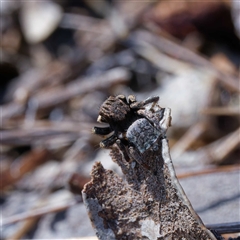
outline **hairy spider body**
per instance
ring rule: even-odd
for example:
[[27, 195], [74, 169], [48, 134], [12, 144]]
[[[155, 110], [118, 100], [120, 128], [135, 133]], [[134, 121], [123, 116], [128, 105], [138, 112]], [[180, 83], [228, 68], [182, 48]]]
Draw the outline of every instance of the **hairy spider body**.
[[[113, 144], [119, 139], [122, 144], [132, 146], [132, 145], [136, 146], [141, 153], [148, 149], [159, 137], [161, 135], [161, 131], [158, 130], [159, 119], [163, 116], [164, 109], [161, 109], [156, 113], [153, 109], [160, 97], [151, 97], [143, 101], [137, 102], [135, 96], [131, 95], [127, 97], [120, 95], [116, 97], [110, 97], [101, 105], [98, 120], [100, 122], [107, 123], [110, 125], [104, 128], [94, 127], [93, 132], [99, 135], [105, 136], [111, 133], [113, 133], [112, 135], [100, 142], [100, 146], [107, 148]], [[146, 105], [151, 104], [149, 103], [153, 103], [150, 109], [153, 113], [152, 116], [146, 115], [145, 110]], [[157, 113], [158, 114], [157, 121], [154, 121], [154, 118]], [[144, 136], [142, 133], [144, 128]], [[159, 114], [161, 115], [159, 118]]]

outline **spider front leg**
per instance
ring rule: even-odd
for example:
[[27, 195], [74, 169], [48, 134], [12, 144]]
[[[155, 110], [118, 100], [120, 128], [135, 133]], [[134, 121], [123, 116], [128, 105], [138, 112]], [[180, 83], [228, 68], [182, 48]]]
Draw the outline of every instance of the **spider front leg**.
[[117, 98], [121, 100], [125, 103], [127, 104], [127, 100], [125, 96], [123, 95], [119, 95], [115, 98]]
[[118, 139], [116, 135], [114, 134], [109, 137], [100, 142], [100, 147], [103, 148], [108, 148], [112, 146], [116, 141]]
[[139, 109], [144, 108], [144, 106], [150, 103], [153, 103], [153, 106], [152, 107], [158, 102], [159, 98], [158, 96], [153, 96], [155, 97], [150, 97], [143, 101], [137, 102], [138, 101], [133, 101], [130, 105], [131, 108], [134, 109]]
[[159, 97], [157, 96], [152, 96], [154, 97], [150, 97], [143, 101], [143, 104], [146, 105], [150, 103], [156, 104], [159, 100]]
[[127, 101], [130, 105], [137, 102], [136, 99], [137, 98], [133, 95], [129, 95], [127, 99]]
[[112, 131], [113, 130], [109, 127], [94, 127], [92, 130], [93, 133], [99, 135], [104, 135], [102, 136], [110, 134]]

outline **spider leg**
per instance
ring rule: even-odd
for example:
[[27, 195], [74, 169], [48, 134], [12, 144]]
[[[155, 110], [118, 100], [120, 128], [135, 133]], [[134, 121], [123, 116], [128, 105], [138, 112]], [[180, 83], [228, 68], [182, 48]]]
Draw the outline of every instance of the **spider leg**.
[[136, 102], [136, 97], [133, 95], [129, 95], [128, 98], [128, 102], [130, 105]]
[[115, 98], [117, 98], [121, 100], [125, 103], [127, 104], [127, 100], [125, 96], [123, 95], [119, 95]]
[[126, 147], [124, 145], [119, 138], [118, 140], [117, 138], [116, 143], [117, 145], [121, 151], [124, 157], [122, 160], [128, 162], [132, 161], [131, 160], [129, 157], [129, 156], [126, 151]]
[[109, 127], [94, 127], [92, 130], [93, 133], [99, 135], [107, 135], [112, 132], [112, 129]]
[[144, 105], [146, 105], [150, 103], [154, 103], [155, 104], [159, 101], [159, 97], [157, 96], [152, 96], [154, 97], [150, 97], [143, 101], [142, 101]]
[[154, 105], [158, 102], [159, 98], [158, 96], [153, 96], [155, 97], [150, 97], [143, 101], [138, 102], [136, 101], [130, 104], [130, 107], [133, 109], [139, 109], [144, 108], [144, 106], [150, 103], [153, 103]]
[[103, 148], [108, 148], [112, 145], [114, 144], [117, 139], [117, 136], [114, 134], [109, 137], [100, 142], [100, 147]]

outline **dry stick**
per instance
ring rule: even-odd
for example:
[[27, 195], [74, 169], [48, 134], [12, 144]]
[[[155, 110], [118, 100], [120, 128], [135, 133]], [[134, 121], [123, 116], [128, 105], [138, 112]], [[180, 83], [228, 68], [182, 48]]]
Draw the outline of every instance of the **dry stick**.
[[90, 54], [97, 48], [102, 51], [102, 55], [107, 51], [111, 49], [117, 41], [124, 39], [129, 33], [132, 28], [136, 27], [141, 20], [141, 16], [156, 2], [152, 1], [138, 3], [137, 8], [134, 9], [135, 11], [129, 13], [123, 12], [119, 13], [118, 10], [109, 5], [107, 1], [93, 2], [86, 1], [90, 8], [97, 12], [101, 15], [105, 17], [105, 20], [101, 20], [90, 17], [83, 16], [79, 15], [69, 14], [65, 14], [62, 20], [61, 27], [68, 28], [76, 29], [89, 32], [98, 33], [98, 35], [89, 42], [86, 47], [89, 49]]
[[220, 115], [235, 116], [239, 116], [240, 114], [240, 108], [238, 107], [206, 107], [208, 108], [204, 108], [200, 111], [202, 114], [209, 115]]
[[206, 226], [210, 229], [213, 229], [217, 231], [217, 232], [221, 234], [230, 233], [240, 233], [240, 222], [232, 222], [228, 223], [214, 224], [209, 224]]
[[[60, 87], [49, 90], [44, 89], [40, 90], [38, 94], [31, 99], [38, 105], [38, 109], [55, 106], [56, 104], [61, 103], [67, 101], [76, 96], [90, 92], [96, 90], [104, 89], [109, 88], [117, 84], [125, 83], [130, 79], [129, 73], [126, 69], [122, 68], [115, 68], [104, 73], [99, 76], [80, 78], [66, 85], [66, 87]], [[14, 116], [18, 115], [23, 113], [26, 107], [24, 103], [11, 103], [1, 107], [1, 118], [3, 122]]]
[[25, 221], [21, 227], [22, 228], [17, 229], [17, 231], [5, 240], [13, 240], [22, 239], [26, 234], [28, 232], [32, 229], [37, 222], [39, 218], [37, 217], [33, 218], [32, 218]]
[[18, 159], [17, 162], [14, 164], [18, 166], [12, 166], [12, 167], [4, 172], [1, 173], [0, 190], [2, 190], [8, 186], [13, 184], [20, 179], [27, 173], [38, 167], [40, 165], [44, 163], [48, 160], [49, 160], [50, 154], [47, 150], [43, 149], [35, 149]]
[[2, 225], [6, 225], [15, 223], [20, 221], [27, 220], [33, 218], [39, 217], [45, 215], [49, 213], [52, 213], [62, 211], [77, 204], [76, 200], [62, 204], [59, 206], [49, 206], [35, 209], [22, 213], [14, 215], [14, 216], [3, 219]]
[[[90, 43], [91, 49], [99, 48], [99, 42], [101, 47], [102, 55], [107, 51], [108, 51], [114, 47], [115, 43], [126, 38], [129, 34], [133, 28], [134, 28], [141, 22], [143, 14], [157, 2], [153, 1], [147, 1], [139, 2], [133, 11], [129, 12], [118, 12], [118, 9], [111, 7], [110, 6], [107, 1], [99, 2], [92, 2], [86, 1], [87, 4], [97, 12], [101, 9], [102, 11], [98, 13], [103, 15], [107, 21], [106, 25], [102, 30], [103, 34], [100, 34], [95, 40], [93, 44]], [[106, 33], [110, 32], [110, 33], [106, 39]], [[121, 3], [122, 4], [129, 4], [129, 2]]]
[[196, 154], [203, 155], [204, 155], [205, 161], [204, 160], [202, 161], [206, 162], [206, 160], [211, 163], [220, 164], [222, 160], [226, 158], [234, 149], [239, 146], [240, 142], [240, 128], [238, 128], [238, 129], [221, 138], [210, 144], [196, 151]]
[[[78, 138], [72, 146], [68, 148], [63, 157], [63, 161], [62, 161], [60, 166], [59, 169], [52, 178], [54, 179], [49, 183], [48, 187], [44, 190], [45, 194], [51, 191], [52, 186], [53, 186], [56, 179], [60, 178], [66, 180], [63, 182], [69, 182], [70, 188], [76, 183], [72, 184], [71, 181], [71, 177], [69, 180], [69, 175], [71, 175], [75, 173], [79, 165], [79, 162], [86, 158], [86, 146], [89, 146], [89, 135], [86, 137]], [[79, 193], [80, 193], [83, 187], [83, 186], [86, 182], [87, 178], [83, 176], [78, 177], [79, 189]], [[81, 177], [81, 181], [79, 180]]]
[[8, 104], [1, 106], [1, 115], [3, 123], [7, 119], [22, 114], [25, 110], [26, 106], [25, 106], [28, 99], [37, 89], [47, 84], [51, 81], [52, 85], [57, 83], [59, 84], [63, 82], [68, 74], [69, 69], [66, 65], [56, 62], [52, 62], [47, 69], [42, 69], [38, 68], [29, 70], [16, 79], [14, 83], [10, 88], [8, 95], [13, 96], [14, 97], [14, 101]]
[[[83, 133], [89, 133], [90, 130], [91, 132], [92, 124], [84, 122], [68, 121], [61, 121], [39, 120], [34, 120], [34, 124], [30, 126], [25, 121], [21, 120], [8, 120], [8, 121], [2, 124], [2, 128], [5, 129], [11, 129], [9, 130], [5, 130], [1, 132], [3, 135], [3, 139], [7, 138], [18, 137], [22, 137], [25, 135], [21, 136], [14, 136], [14, 131], [19, 134], [24, 134], [23, 131], [27, 131], [25, 133], [30, 135], [27, 137], [31, 137], [31, 133], [33, 135], [34, 131], [39, 132], [37, 131], [48, 132], [46, 131], [63, 133], [68, 132], [76, 132], [76, 129]], [[17, 127], [20, 132], [19, 133], [15, 130]]]
[[3, 122], [3, 123], [8, 119], [14, 116], [22, 114], [25, 110], [26, 108], [25, 103], [16, 103], [14, 102], [12, 103], [13, 102], [6, 104], [0, 107], [1, 122]]
[[181, 160], [186, 159], [188, 160], [183, 163], [188, 165], [203, 164], [219, 164], [235, 149], [239, 146], [240, 140], [239, 136], [240, 134], [240, 128], [232, 132], [225, 136], [213, 142], [212, 143], [200, 148], [193, 152], [193, 151], [188, 152], [188, 151], [185, 152], [177, 158], [174, 159], [175, 164], [182, 165], [183, 161]]
[[[110, 25], [112, 26], [112, 30], [116, 36], [121, 37], [119, 38], [126, 36], [142, 19], [143, 14], [157, 2], [151, 0], [150, 1], [146, 1], [138, 2], [134, 9], [134, 11], [129, 11], [125, 12], [121, 11], [122, 12], [118, 11], [117, 5], [118, 3], [115, 4], [115, 6], [112, 6], [106, 1], [95, 2], [87, 1], [86, 2], [93, 10], [97, 12], [108, 20]], [[130, 2], [123, 2], [120, 4], [124, 5], [125, 3], [125, 9], [127, 9], [132, 6], [128, 5], [132, 3]], [[136, 4], [136, 3], [133, 2], [133, 4]]]
[[[33, 93], [38, 89], [42, 87], [48, 85], [49, 87], [49, 83], [51, 80], [51, 86], [53, 86], [57, 84], [61, 84], [66, 78], [67, 75], [69, 75], [69, 66], [68, 66], [64, 63], [62, 63], [58, 61], [54, 61], [50, 63], [48, 64], [50, 65], [43, 67], [45, 68], [31, 68], [31, 70], [29, 70], [23, 73], [17, 78], [14, 81], [12, 85], [11, 83], [9, 90], [8, 89], [8, 94], [14, 97], [14, 100], [18, 101], [22, 100], [21, 99], [19, 95], [21, 95], [21, 91], [24, 90], [29, 94]], [[24, 93], [23, 91], [22, 94]]]
[[203, 57], [196, 53], [176, 43], [162, 36], [158, 35], [158, 36], [150, 33], [149, 31], [140, 31], [136, 32], [138, 39], [140, 39], [147, 42], [152, 45], [156, 47], [163, 53], [173, 56], [177, 59], [179, 59], [187, 62], [192, 64], [196, 64], [196, 65], [205, 67], [213, 71], [219, 79], [220, 80], [227, 86], [232, 90], [240, 92], [240, 89], [239, 78], [235, 76], [226, 73], [217, 68], [209, 61]]
[[201, 123], [201, 122], [192, 126], [178, 141], [171, 149], [171, 154], [173, 159], [177, 158], [179, 156], [189, 148], [191, 144], [203, 134], [203, 132], [205, 132], [207, 128], [207, 126], [205, 123]]
[[105, 20], [100, 20], [96, 18], [91, 17], [78, 14], [66, 13], [63, 16], [61, 24], [60, 22], [60, 27], [65, 28], [83, 31], [96, 33], [97, 34], [111, 35], [112, 34], [109, 30], [108, 32], [110, 26], [109, 26], [107, 21]]
[[66, 121], [57, 121], [39, 120], [35, 120], [33, 125], [30, 126], [23, 121], [20, 120], [16, 121], [11, 121], [11, 120], [7, 123], [3, 124], [2, 128], [10, 128], [9, 126], [14, 129], [8, 130], [6, 130], [2, 131], [3, 135], [3, 139], [8, 138], [14, 137], [14, 132], [16, 127], [17, 128], [18, 126], [20, 133], [18, 134], [21, 134], [21, 132], [26, 131], [26, 135], [28, 133], [30, 138], [31, 134], [34, 135], [34, 131], [38, 132], [42, 131], [44, 133], [48, 131], [51, 132], [65, 133], [67, 132], [71, 133], [72, 132], [76, 132], [76, 128], [80, 132], [86, 132], [86, 133], [90, 131], [92, 127], [92, 124], [84, 122]]
[[[181, 71], [186, 68], [189, 67], [188, 64], [172, 58], [160, 52], [154, 47], [148, 43], [141, 41], [136, 40], [135, 44], [137, 44], [133, 46], [134, 50], [139, 54], [153, 63], [158, 67], [165, 70], [170, 72], [174, 72], [174, 73], [180, 70]], [[174, 159], [186, 150], [195, 138], [196, 139], [206, 128], [206, 126], [199, 126], [197, 125], [195, 126], [189, 130], [183, 138], [184, 141], [179, 141], [179, 144], [175, 145], [173, 149], [173, 153]], [[215, 157], [220, 160], [230, 153], [232, 149], [234, 149], [239, 142], [237, 138], [236, 133], [234, 139], [233, 139], [227, 149], [226, 150], [226, 145], [224, 149], [224, 153], [218, 154], [215, 150]], [[197, 57], [198, 61], [199, 59], [204, 62], [204, 67], [208, 61], [203, 59], [200, 57], [198, 58], [198, 56], [191, 53], [192, 55], [191, 56]], [[216, 148], [217, 146], [218, 145], [210, 147], [210, 149], [213, 154], [213, 147]], [[159, 59], [164, 59], [164, 61], [159, 61]], [[221, 149], [222, 145], [218, 148]], [[197, 133], [193, 132], [197, 131]]]
[[[20, 221], [24, 219], [26, 219], [26, 220], [21, 227], [14, 235], [14, 237], [20, 237], [26, 234], [26, 233], [35, 223], [38, 218], [43, 214], [45, 214], [57, 211], [65, 210], [67, 206], [67, 208], [72, 206], [76, 204], [76, 201], [72, 199], [74, 198], [66, 191], [61, 192], [61, 195], [57, 195], [57, 201], [56, 203], [56, 198], [54, 198], [54, 194], [51, 195], [50, 198], [46, 199], [43, 197], [36, 202], [34, 208], [26, 214], [26, 213], [19, 214], [11, 217], [4, 221], [4, 224], [9, 224], [14, 222], [15, 221]], [[38, 208], [43, 205], [46, 200], [48, 200], [48, 204], [51, 201], [53, 205], [54, 203], [54, 207], [50, 206], [43, 208]], [[64, 199], [64, 203], [59, 204], [59, 201], [63, 201]]]
[[[154, 3], [155, 2], [147, 2], [146, 5], [142, 7], [141, 11], [137, 12], [134, 16], [132, 13], [130, 17], [131, 19], [131, 24], [130, 25], [124, 22], [124, 20], [118, 14], [118, 19], [124, 26], [124, 32], [119, 32], [119, 28], [112, 28], [110, 34], [111, 39], [105, 48], [105, 50], [111, 48], [118, 39], [115, 35], [117, 30], [117, 36], [120, 36], [125, 37], [131, 28], [133, 28], [138, 22], [140, 18], [140, 17], [148, 7]], [[16, 104], [15, 102], [10, 104], [2, 106], [1, 111], [1, 116], [3, 121], [17, 115], [24, 113], [26, 106], [25, 107], [25, 102], [17, 103]], [[60, 68], [60, 70], [62, 69], [62, 73], [57, 71], [58, 81], [61, 82], [65, 79], [65, 76], [69, 69], [67, 66], [65, 70], [65, 68]], [[100, 35], [96, 39], [97, 45], [99, 45], [98, 42], [101, 37], [102, 37], [102, 33], [106, 33], [110, 31], [108, 26], [103, 26], [103, 30]], [[36, 69], [37, 74], [37, 78], [42, 79], [43, 79], [44, 84], [48, 79], [47, 77], [44, 81], [44, 76], [45, 75], [40, 72], [39, 74], [40, 69]], [[62, 90], [49, 92], [49, 94], [63, 94], [64, 90], [62, 89], [60, 89]], [[71, 24], [73, 22], [69, 23], [69, 15], [66, 15], [64, 20], [63, 21], [63, 26], [67, 21], [67, 24]], [[83, 18], [91, 24], [93, 24], [98, 20], [87, 18], [89, 19]], [[110, 23], [115, 20], [114, 15], [112, 18], [108, 19], [110, 24], [108, 24], [113, 26], [111, 27], [114, 27], [114, 24]], [[27, 91], [27, 96], [31, 95], [31, 89]], [[50, 71], [50, 75], [53, 68], [51, 66], [48, 68]], [[40, 82], [38, 81], [34, 81], [31, 77], [31, 83]], [[94, 83], [92, 86], [92, 90], [94, 90]], [[65, 96], [68, 101], [69, 97]], [[62, 102], [65, 100], [64, 99], [59, 101]], [[35, 90], [37, 85], [34, 85]], [[44, 99], [46, 95], [43, 94]], [[108, 87], [112, 87], [110, 86], [105, 86]], [[32, 72], [30, 72], [31, 76]], [[52, 106], [52, 104], [48, 105]], [[41, 104], [39, 107], [41, 108]], [[69, 89], [66, 90], [69, 91]], [[70, 18], [72, 17], [71, 15]], [[54, 77], [54, 72], [53, 75]], [[40, 73], [40, 78], [39, 76]], [[43, 92], [45, 91], [44, 89]]]
[[[71, 171], [72, 169], [72, 173], [76, 168], [76, 166], [79, 162], [79, 155], [77, 159], [76, 158], [77, 150], [78, 148], [78, 152], [83, 150], [86, 145], [86, 141], [80, 139], [65, 153], [64, 160], [61, 164], [61, 167], [59, 172], [57, 173], [52, 181], [42, 194], [43, 195], [48, 195], [49, 192], [53, 182], [58, 177], [66, 171]], [[48, 213], [51, 213], [61, 211], [66, 209], [78, 203], [74, 200], [60, 205], [61, 206], [52, 206], [39, 208], [31, 210], [30, 211], [19, 214], [17, 214], [11, 217], [4, 219], [2, 224], [5, 225], [14, 223], [32, 218], [34, 218], [39, 217]], [[78, 188], [80, 187], [78, 195], [79, 193], [80, 195], [83, 185], [90, 179], [83, 176], [78, 176], [78, 178], [73, 180], [77, 180], [78, 182], [73, 184], [78, 184]], [[40, 198], [39, 203], [40, 204], [41, 203], [41, 199]]]
[[55, 106], [57, 104], [62, 103], [69, 100], [74, 97], [88, 93], [94, 91], [109, 88], [117, 84], [122, 84], [127, 83], [130, 77], [129, 72], [124, 68], [115, 68], [105, 72], [104, 74], [88, 77], [82, 77], [68, 84], [63, 88], [61, 88], [47, 92], [44, 90], [40, 92], [40, 93], [33, 97], [38, 103], [39, 109], [44, 108]]
[[76, 132], [78, 131], [66, 131], [59, 129], [58, 130], [54, 129], [47, 129], [41, 128], [43, 129], [33, 129], [23, 130], [25, 129], [9, 130], [11, 131], [5, 130], [0, 132], [1, 136], [1, 144], [10, 145], [21, 145], [34, 143], [34, 141], [40, 140], [45, 138], [48, 137], [64, 135], [64, 136], [68, 136], [71, 138], [75, 139], [82, 135], [82, 131]]
[[213, 168], [203, 169], [198, 171], [194, 171], [183, 173], [176, 174], [178, 175], [176, 176], [180, 179], [191, 177], [193, 177], [208, 174], [224, 172], [239, 171], [240, 169], [240, 164], [233, 164], [235, 165], [222, 166], [218, 166]]
[[152, 63], [157, 67], [164, 70], [165, 71], [176, 74], [180, 71], [184, 71], [185, 69], [190, 68], [190, 64], [181, 61], [173, 58], [159, 51], [157, 48], [150, 44], [141, 40], [138, 39], [133, 41], [133, 45], [132, 47], [136, 53], [143, 57]]

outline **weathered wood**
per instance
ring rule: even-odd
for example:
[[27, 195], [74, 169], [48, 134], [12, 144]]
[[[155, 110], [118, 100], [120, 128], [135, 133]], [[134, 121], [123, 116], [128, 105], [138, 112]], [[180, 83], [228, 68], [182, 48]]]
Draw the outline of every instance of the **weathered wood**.
[[[111, 157], [121, 168], [126, 180], [126, 182], [118, 176], [112, 171], [104, 169], [101, 163], [97, 162], [94, 166], [91, 174], [92, 180], [85, 187], [83, 191], [83, 198], [96, 232], [99, 239], [149, 239], [153, 240], [168, 239], [216, 239], [214, 235], [206, 228], [199, 217], [193, 209], [189, 201], [177, 179], [169, 152], [168, 140], [165, 137], [165, 133], [170, 124], [170, 109], [164, 109], [163, 117], [160, 113], [163, 109], [157, 105], [152, 109], [146, 109], [141, 112], [146, 118], [154, 124], [159, 123], [152, 128], [147, 127], [140, 129], [137, 128], [142, 126], [137, 124], [139, 120], [136, 120], [129, 128], [126, 133], [129, 140], [131, 132], [138, 137], [136, 142], [133, 141], [127, 145], [121, 144], [121, 139], [118, 139], [111, 147]], [[156, 141], [142, 152], [139, 144], [142, 141], [148, 141], [148, 134], [156, 134], [153, 130], [161, 133]]]

